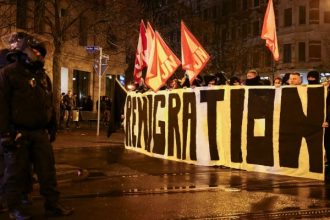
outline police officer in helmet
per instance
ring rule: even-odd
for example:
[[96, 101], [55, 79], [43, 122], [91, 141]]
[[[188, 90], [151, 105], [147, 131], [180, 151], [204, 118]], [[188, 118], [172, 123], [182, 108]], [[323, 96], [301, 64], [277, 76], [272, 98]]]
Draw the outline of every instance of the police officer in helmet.
[[0, 70], [0, 113], [0, 132], [1, 144], [5, 151], [4, 155], [5, 159], [5, 171], [3, 181], [3, 186], [4, 194], [7, 204], [9, 210], [9, 214], [12, 219], [31, 219], [30, 214], [21, 205], [21, 196], [25, 186], [26, 176], [32, 164], [37, 175], [40, 187], [40, 193], [45, 199], [44, 207], [46, 216], [63, 216], [73, 214], [73, 209], [63, 206], [59, 201], [59, 194], [57, 187], [55, 164], [51, 141], [55, 141], [56, 127], [56, 121], [52, 93], [51, 82], [44, 70], [43, 66], [46, 53], [45, 47], [31, 36], [22, 32], [12, 34], [9, 40], [12, 51], [8, 54], [8, 58], [12, 63]]

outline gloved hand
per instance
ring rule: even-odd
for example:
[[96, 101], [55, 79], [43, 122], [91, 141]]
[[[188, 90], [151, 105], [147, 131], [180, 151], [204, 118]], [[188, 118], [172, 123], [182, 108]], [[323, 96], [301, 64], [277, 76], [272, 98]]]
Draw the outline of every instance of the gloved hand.
[[47, 130], [48, 130], [49, 139], [51, 143], [55, 141], [56, 140], [57, 128], [56, 126], [49, 126]]
[[22, 134], [20, 133], [7, 132], [2, 134], [1, 135], [1, 145], [3, 146], [4, 150], [8, 151], [12, 151], [20, 147], [20, 144], [17, 144], [17, 142], [22, 136]]
[[54, 142], [56, 140], [57, 126], [56, 113], [54, 109], [53, 110], [53, 111], [51, 119], [47, 126], [47, 129], [49, 137], [50, 143]]
[[56, 139], [56, 132], [51, 132], [53, 133], [49, 133], [49, 137], [50, 143], [54, 142]]

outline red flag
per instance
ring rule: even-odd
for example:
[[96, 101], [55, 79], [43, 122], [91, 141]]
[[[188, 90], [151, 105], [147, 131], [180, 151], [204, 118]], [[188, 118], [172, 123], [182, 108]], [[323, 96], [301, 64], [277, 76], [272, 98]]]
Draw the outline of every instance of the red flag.
[[148, 67], [149, 60], [150, 55], [149, 57], [149, 55], [151, 51], [152, 44], [154, 39], [155, 34], [153, 29], [149, 22], [147, 24], [146, 34], [147, 42], [147, 49], [145, 55], [147, 65]]
[[166, 84], [166, 82], [172, 75], [179, 66], [180, 65], [180, 61], [175, 55], [169, 48], [156, 30], [154, 39], [151, 50], [148, 66], [145, 82], [154, 92], [157, 92], [160, 88]]
[[269, 0], [267, 8], [265, 15], [264, 20], [262, 31], [261, 38], [266, 40], [266, 45], [272, 53], [275, 61], [278, 61], [279, 59], [279, 54], [277, 38], [276, 30], [275, 15], [274, 11], [273, 2], [272, 0]]
[[146, 67], [147, 63], [145, 59], [145, 53], [147, 49], [147, 44], [146, 31], [145, 26], [143, 20], [141, 20], [139, 37], [137, 49], [136, 54], [134, 70], [133, 76], [136, 83], [140, 83], [142, 76], [142, 70]]
[[181, 46], [182, 64], [182, 68], [185, 70], [189, 77], [190, 81], [191, 84], [193, 81], [201, 71], [209, 60], [210, 56], [209, 55], [197, 40], [188, 29], [185, 25], [183, 21], [181, 21]]

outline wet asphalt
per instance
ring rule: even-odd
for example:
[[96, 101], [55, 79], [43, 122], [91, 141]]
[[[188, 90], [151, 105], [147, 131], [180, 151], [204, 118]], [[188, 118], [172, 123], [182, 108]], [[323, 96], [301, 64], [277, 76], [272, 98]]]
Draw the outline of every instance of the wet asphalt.
[[[58, 182], [63, 204], [74, 207], [75, 211], [74, 215], [60, 219], [84, 220], [113, 219], [133, 220], [156, 219], [330, 219], [330, 188], [321, 181], [303, 178], [298, 178], [254, 172], [249, 172], [221, 167], [205, 167], [153, 158], [124, 149], [123, 141], [124, 136], [121, 131], [114, 134], [108, 139], [103, 131], [98, 138], [93, 126], [86, 125], [79, 129], [61, 130], [54, 146]], [[33, 204], [30, 209], [35, 219], [46, 219], [43, 213], [43, 200], [38, 193], [38, 187], [36, 183], [32, 194]], [[9, 220], [8, 213], [0, 213], [0, 220]]]

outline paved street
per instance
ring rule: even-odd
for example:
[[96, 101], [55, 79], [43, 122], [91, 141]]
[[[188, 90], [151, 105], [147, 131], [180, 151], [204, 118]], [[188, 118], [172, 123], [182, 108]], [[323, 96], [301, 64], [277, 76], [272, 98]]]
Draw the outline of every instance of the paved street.
[[[326, 187], [323, 182], [309, 179], [297, 178], [236, 170], [223, 167], [204, 167], [152, 158], [123, 149], [123, 132], [114, 133], [109, 140], [103, 131], [97, 138], [95, 126], [82, 125], [83, 128], [61, 131], [54, 146], [56, 158], [58, 179], [63, 202], [75, 208], [75, 215], [63, 218], [75, 220], [82, 219], [176, 219], [308, 219], [312, 218], [325, 219], [330, 218], [330, 204], [328, 198], [330, 198], [330, 188]], [[36, 184], [33, 196], [34, 203], [31, 209], [36, 219], [45, 219], [43, 215], [42, 199], [38, 194], [38, 188]], [[7, 213], [2, 213], [0, 217], [1, 220], [9, 219]]]

